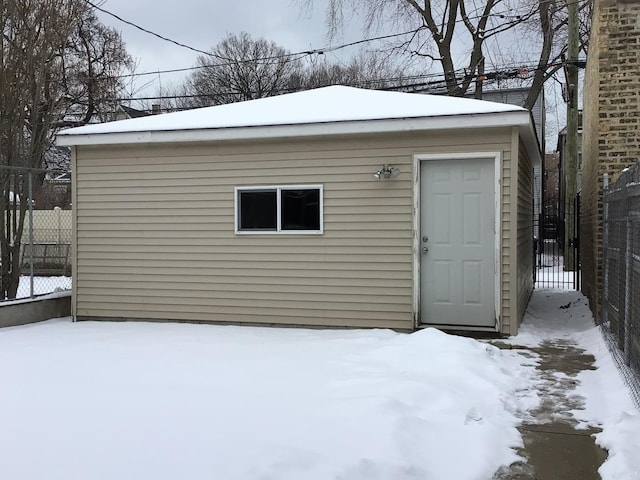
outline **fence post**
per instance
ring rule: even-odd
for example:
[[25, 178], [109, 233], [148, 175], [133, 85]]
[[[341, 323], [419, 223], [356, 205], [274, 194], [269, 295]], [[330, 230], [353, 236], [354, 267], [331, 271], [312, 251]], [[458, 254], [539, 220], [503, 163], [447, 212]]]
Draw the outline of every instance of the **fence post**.
[[33, 173], [30, 169], [28, 172], [28, 197], [29, 219], [29, 232], [30, 254], [29, 265], [30, 263], [30, 297], [33, 298], [34, 296], [34, 271], [33, 248], [34, 250], [33, 225]]
[[57, 223], [57, 245], [60, 245], [61, 243], [61, 208], [57, 206], [56, 205], [53, 209], [54, 213], [55, 212]]
[[603, 178], [603, 230], [602, 253], [602, 266], [603, 278], [602, 295], [601, 316], [600, 323], [603, 325], [607, 325], [608, 317], [607, 301], [609, 293], [609, 275], [608, 256], [609, 234], [609, 208], [607, 196], [609, 185], [609, 177], [608, 173], [604, 173]]
[[579, 191], [574, 200], [574, 259], [575, 263], [574, 278], [574, 286], [575, 290], [580, 291], [581, 287], [581, 274], [582, 270], [581, 265], [581, 228], [580, 224], [581, 218], [580, 219], [581, 211], [581, 194]]
[[632, 235], [631, 221], [629, 216], [631, 212], [627, 211], [626, 231], [625, 254], [625, 290], [624, 294], [625, 298], [624, 319], [624, 355], [625, 362], [628, 367], [631, 363], [630, 344], [630, 328], [631, 302], [632, 291], [631, 293], [632, 271], [633, 267], [632, 260]]

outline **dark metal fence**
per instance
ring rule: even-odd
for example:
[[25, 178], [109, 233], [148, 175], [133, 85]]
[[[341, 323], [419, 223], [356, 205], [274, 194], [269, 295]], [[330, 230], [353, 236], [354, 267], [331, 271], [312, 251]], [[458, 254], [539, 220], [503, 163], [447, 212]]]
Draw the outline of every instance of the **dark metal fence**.
[[0, 206], [2, 213], [2, 225], [0, 225], [0, 301], [33, 297], [71, 288], [71, 235], [72, 227], [71, 204], [71, 180], [68, 172], [17, 167], [0, 166], [0, 183], [2, 187]]
[[615, 344], [619, 358], [626, 367], [627, 376], [632, 375], [628, 380], [636, 385], [634, 391], [639, 397], [640, 371], [640, 163], [624, 170], [618, 180], [604, 190], [603, 235], [603, 297], [601, 325], [608, 339]]
[[556, 196], [546, 200], [536, 211], [540, 212], [534, 220], [534, 232], [535, 288], [580, 289], [580, 275], [579, 222], [580, 196], [563, 203]]

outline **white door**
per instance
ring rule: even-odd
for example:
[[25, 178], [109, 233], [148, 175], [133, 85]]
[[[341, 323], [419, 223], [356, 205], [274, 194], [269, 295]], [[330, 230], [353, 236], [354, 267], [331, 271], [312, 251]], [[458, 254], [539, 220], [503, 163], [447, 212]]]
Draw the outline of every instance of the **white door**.
[[495, 178], [493, 157], [473, 159], [425, 160], [421, 161], [420, 198], [420, 321], [424, 324], [457, 327], [494, 327], [496, 322], [495, 305]]

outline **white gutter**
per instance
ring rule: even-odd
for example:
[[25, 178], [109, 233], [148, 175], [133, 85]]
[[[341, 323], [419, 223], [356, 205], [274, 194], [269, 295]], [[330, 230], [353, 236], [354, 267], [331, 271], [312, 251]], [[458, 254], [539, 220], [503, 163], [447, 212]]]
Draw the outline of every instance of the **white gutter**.
[[515, 126], [525, 131], [534, 129], [530, 126], [530, 115], [527, 110], [505, 112], [410, 118], [348, 121], [301, 124], [272, 125], [222, 128], [113, 132], [90, 134], [67, 134], [63, 132], [57, 135], [56, 144], [62, 146], [106, 145], [146, 143], [167, 143], [205, 141], [240, 140], [309, 136], [379, 133], [433, 130], [450, 130], [470, 128], [508, 127]]

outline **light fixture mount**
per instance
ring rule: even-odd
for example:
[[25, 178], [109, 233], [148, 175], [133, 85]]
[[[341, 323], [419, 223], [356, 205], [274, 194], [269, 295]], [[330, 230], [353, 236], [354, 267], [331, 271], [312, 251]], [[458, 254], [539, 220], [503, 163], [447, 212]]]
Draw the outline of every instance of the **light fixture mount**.
[[373, 177], [375, 181], [379, 181], [382, 179], [389, 179], [398, 175], [399, 173], [399, 168], [386, 164], [382, 168], [374, 173]]

